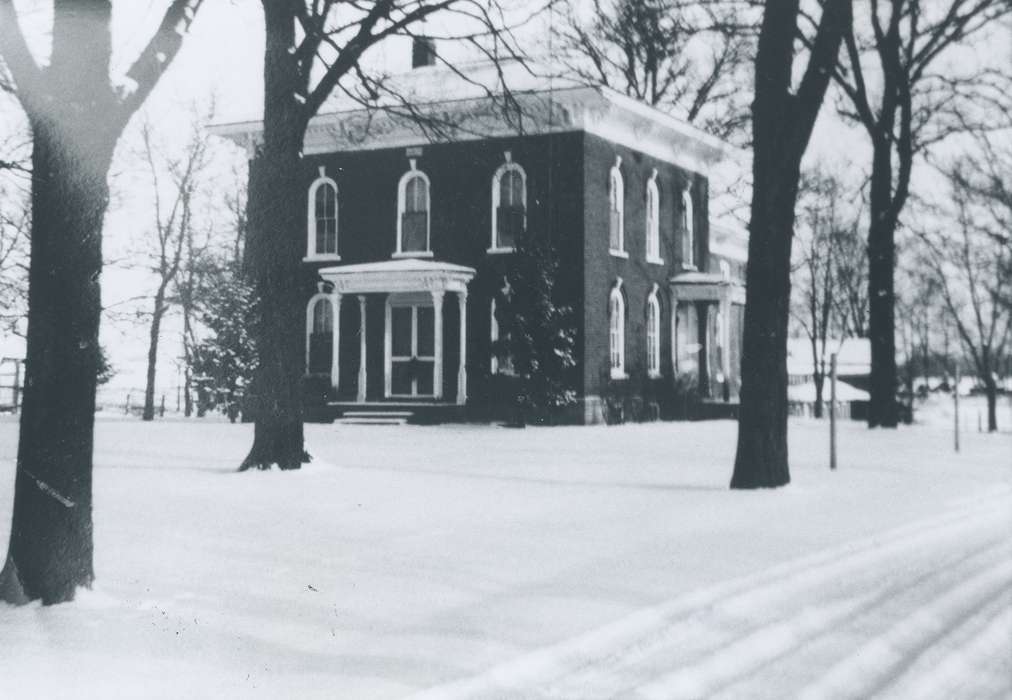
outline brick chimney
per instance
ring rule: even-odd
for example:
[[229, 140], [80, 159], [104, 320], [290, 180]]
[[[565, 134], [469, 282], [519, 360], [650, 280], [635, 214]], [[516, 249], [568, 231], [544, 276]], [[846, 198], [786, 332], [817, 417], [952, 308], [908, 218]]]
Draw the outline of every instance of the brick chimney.
[[412, 69], [435, 65], [436, 54], [435, 39], [423, 36], [415, 36], [413, 39], [412, 52]]

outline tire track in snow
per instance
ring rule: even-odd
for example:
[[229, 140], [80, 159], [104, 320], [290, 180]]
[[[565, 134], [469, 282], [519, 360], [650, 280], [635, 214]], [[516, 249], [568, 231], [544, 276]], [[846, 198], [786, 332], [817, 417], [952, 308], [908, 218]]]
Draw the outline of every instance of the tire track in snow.
[[[467, 677], [411, 695], [414, 700], [430, 700], [505, 695], [509, 697], [568, 697], [557, 693], [570, 686], [566, 678], [576, 681], [584, 673], [603, 681], [610, 669], [629, 667], [664, 650], [677, 652], [681, 626], [690, 618], [723, 604], [733, 606], [793, 599], [807, 591], [842, 577], [854, 569], [871, 569], [877, 564], [886, 564], [900, 552], [918, 552], [920, 547], [948, 540], [959, 541], [979, 529], [993, 529], [996, 521], [1004, 516], [1008, 488], [927, 519], [918, 521], [844, 545], [681, 596], [660, 605], [642, 609], [605, 626], [518, 657], [471, 677]], [[806, 611], [798, 623], [812, 635], [831, 621], [845, 618], [854, 611], [854, 602], [840, 603], [820, 612]], [[787, 633], [783, 628], [766, 632], [772, 639]], [[709, 653], [721, 653], [719, 639]]]
[[[994, 543], [955, 561], [955, 568], [933, 569], [901, 584], [887, 585], [877, 593], [820, 603], [783, 620], [762, 625], [755, 631], [730, 643], [698, 664], [683, 666], [621, 696], [656, 700], [662, 698], [711, 698], [717, 695], [732, 698], [755, 696], [759, 687], [773, 675], [782, 676], [780, 664], [796, 665], [796, 656], [804, 656], [804, 648], [819, 640], [839, 644], [841, 630], [858, 620], [869, 621], [888, 617], [893, 608], [921, 610], [921, 619], [933, 619], [941, 627], [953, 624], [956, 614], [965, 614], [965, 608], [977, 605], [981, 594], [988, 595], [1012, 575], [1012, 561], [1004, 570], [996, 572], [993, 559]], [[884, 677], [906, 658], [911, 648], [894, 646], [876, 635], [860, 657], [865, 664], [842, 666], [832, 685], [814, 688], [799, 696], [805, 700], [849, 697], [860, 698], [874, 697], [874, 693], [859, 685], [864, 682]], [[925, 629], [898, 624], [896, 635], [903, 635], [910, 646], [923, 640]], [[939, 583], [946, 603], [938, 605]], [[964, 582], [964, 573], [970, 573], [971, 583]], [[857, 589], [863, 589], [865, 582], [855, 581]], [[853, 687], [856, 679], [860, 689]]]
[[[942, 594], [929, 604], [891, 627], [879, 636], [868, 641], [849, 656], [828, 670], [819, 681], [805, 688], [799, 696], [800, 700], [820, 700], [827, 697], [874, 697], [907, 673], [926, 652], [943, 644], [946, 639], [956, 633], [964, 620], [982, 608], [987, 609], [995, 599], [1003, 600], [1012, 582], [1012, 561], [999, 559], [983, 571]], [[856, 679], [865, 684], [855, 689]], [[923, 697], [922, 693], [906, 697]]]

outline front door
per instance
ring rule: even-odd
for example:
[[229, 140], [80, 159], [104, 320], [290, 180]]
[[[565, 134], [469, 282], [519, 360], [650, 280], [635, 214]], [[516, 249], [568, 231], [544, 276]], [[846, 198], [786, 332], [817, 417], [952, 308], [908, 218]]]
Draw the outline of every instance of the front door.
[[390, 395], [398, 397], [434, 397], [435, 338], [434, 331], [435, 323], [434, 308], [431, 302], [394, 303], [390, 309], [391, 352], [390, 357]]

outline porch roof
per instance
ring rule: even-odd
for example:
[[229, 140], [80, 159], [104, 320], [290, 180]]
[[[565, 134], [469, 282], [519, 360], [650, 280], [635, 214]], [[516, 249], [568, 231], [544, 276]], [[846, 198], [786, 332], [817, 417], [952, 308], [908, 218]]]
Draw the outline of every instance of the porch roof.
[[335, 293], [408, 292], [435, 291], [464, 292], [476, 271], [472, 268], [447, 262], [415, 258], [402, 258], [386, 261], [329, 267], [319, 269], [321, 279], [333, 283]]
[[669, 282], [673, 295], [677, 301], [705, 301], [718, 302], [725, 300], [735, 304], [745, 304], [745, 288], [740, 284], [725, 278], [721, 274], [695, 271], [686, 271], [678, 274], [671, 278]]

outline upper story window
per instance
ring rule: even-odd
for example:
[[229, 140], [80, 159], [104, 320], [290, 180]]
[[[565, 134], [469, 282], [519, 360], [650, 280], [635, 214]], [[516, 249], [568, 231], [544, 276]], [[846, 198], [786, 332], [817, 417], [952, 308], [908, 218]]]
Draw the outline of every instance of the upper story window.
[[609, 339], [610, 373], [611, 378], [616, 379], [625, 378], [625, 300], [621, 289], [622, 281], [620, 277], [611, 291], [609, 298]]
[[646, 187], [646, 260], [650, 262], [662, 264], [660, 252], [659, 211], [659, 193], [656, 181], [658, 172], [654, 169]]
[[681, 222], [682, 242], [682, 266], [696, 268], [695, 251], [695, 238], [694, 223], [693, 202], [691, 194], [691, 189], [687, 186], [682, 194]]
[[338, 187], [334, 180], [326, 176], [325, 167], [321, 166], [319, 170], [319, 177], [311, 184], [308, 194], [308, 225], [307, 258], [324, 257], [331, 259], [338, 258]]
[[517, 239], [525, 232], [527, 195], [526, 188], [526, 173], [520, 165], [512, 161], [510, 151], [505, 152], [506, 161], [495, 173], [492, 183], [492, 231], [490, 252], [514, 250]]
[[627, 257], [624, 247], [624, 183], [621, 168], [621, 156], [617, 156], [615, 163], [610, 172], [609, 179], [609, 249], [612, 254], [623, 257]]
[[428, 176], [417, 168], [417, 160], [410, 159], [410, 169], [400, 180], [398, 191], [397, 246], [395, 255], [408, 257], [423, 256], [431, 256], [430, 241], [430, 182]]
[[660, 331], [660, 303], [658, 297], [658, 286], [655, 282], [647, 300], [646, 311], [646, 336], [647, 368], [648, 376], [655, 379], [661, 375], [660, 357], [661, 359], [660, 340], [661, 336]]
[[332, 299], [327, 295], [320, 294], [315, 296], [310, 300], [308, 312], [307, 345], [307, 372], [313, 374], [329, 373], [331, 369], [333, 344], [334, 311]]

